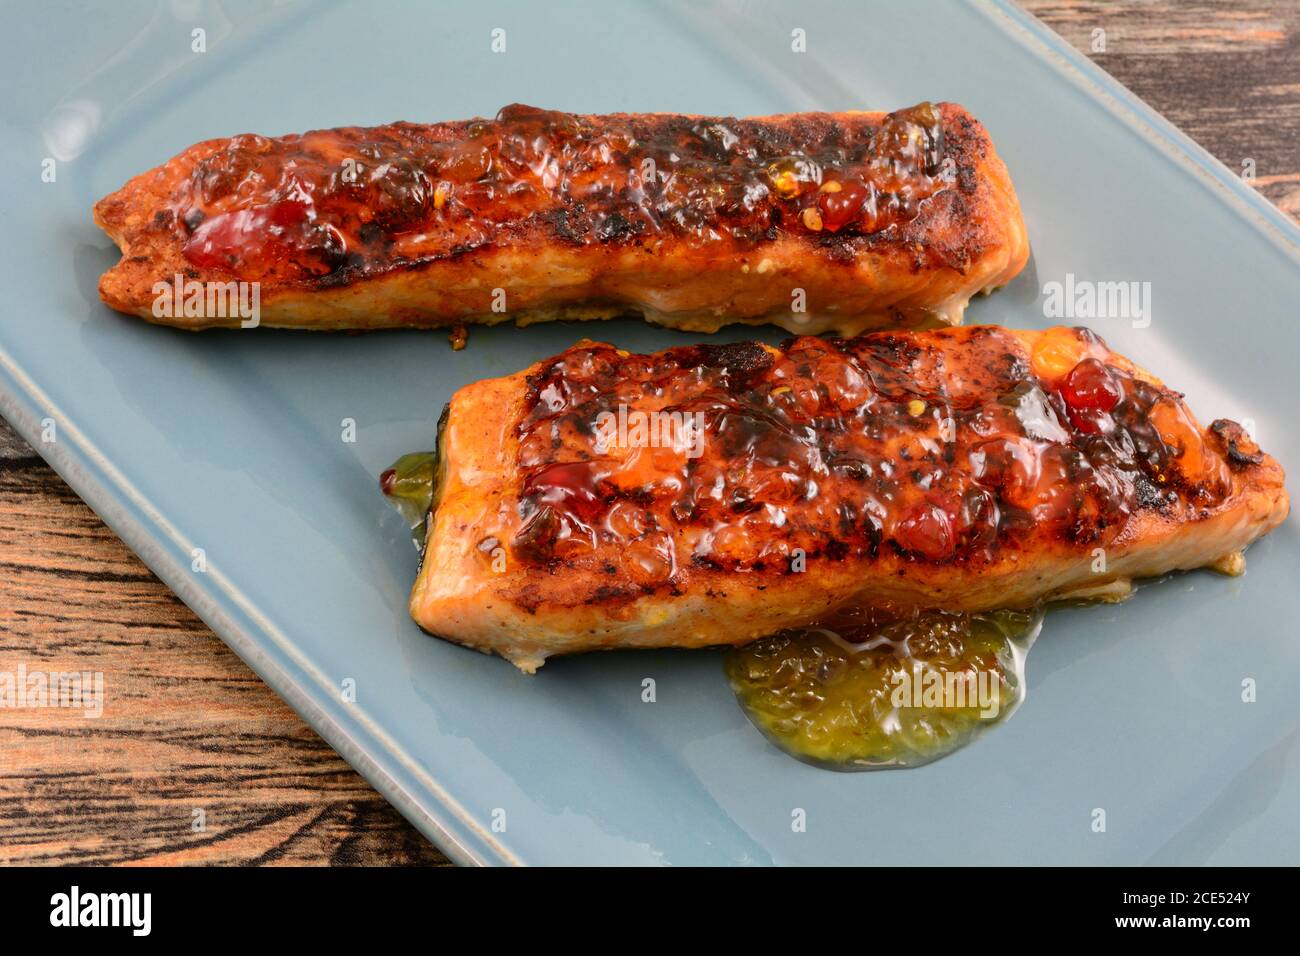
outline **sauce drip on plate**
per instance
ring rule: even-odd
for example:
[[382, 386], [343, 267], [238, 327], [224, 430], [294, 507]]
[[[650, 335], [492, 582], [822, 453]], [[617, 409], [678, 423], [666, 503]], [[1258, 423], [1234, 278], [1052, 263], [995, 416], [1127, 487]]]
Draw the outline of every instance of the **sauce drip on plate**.
[[1041, 627], [1042, 611], [1000, 611], [982, 614], [960, 614], [938, 611], [891, 613], [874, 610], [841, 615], [822, 626], [783, 632], [728, 652], [725, 667], [730, 684], [747, 716], [773, 743], [796, 758], [829, 769], [849, 771], [917, 767], [961, 749], [1010, 716], [1025, 696], [1025, 658]]
[[[751, 721], [783, 751], [810, 763], [839, 771], [918, 767], [962, 748], [1010, 715], [1025, 697], [1025, 657], [1040, 629], [1043, 611], [998, 611], [981, 614], [860, 608], [842, 611], [813, 627], [784, 631], [727, 652], [725, 669], [730, 685]], [[411, 526], [417, 546], [421, 546], [433, 493], [436, 452], [405, 454], [380, 476], [381, 491]], [[556, 477], [548, 486], [565, 495], [583, 498], [586, 486]]]
[[391, 504], [407, 521], [417, 545], [422, 547], [426, 520], [432, 504], [436, 458], [436, 452], [429, 451], [405, 454], [380, 475], [381, 490]]

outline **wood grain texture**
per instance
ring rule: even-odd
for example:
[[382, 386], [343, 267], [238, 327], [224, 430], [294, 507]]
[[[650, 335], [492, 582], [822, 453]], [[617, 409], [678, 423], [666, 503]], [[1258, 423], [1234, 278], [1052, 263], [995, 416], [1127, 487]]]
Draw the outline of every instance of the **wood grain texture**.
[[0, 430], [0, 672], [102, 672], [103, 715], [89, 718], [82, 710], [37, 707], [0, 710], [0, 863], [436, 863], [443, 858], [212, 634], [103, 524], [51, 470], [4, 425]]
[[[1204, 0], [1157, 0], [1110, 2], [1071, 0], [1021, 0], [1023, 5], [1234, 171], [1242, 174], [1247, 160], [1254, 160], [1252, 186], [1300, 223], [1300, 4], [1293, 0], [1231, 0], [1217, 3]], [[1093, 52], [1097, 30], [1104, 30], [1105, 52]]]
[[[0, 420], [0, 671], [98, 671], [104, 675], [105, 714], [92, 720], [70, 709], [0, 709], [0, 862], [70, 863], [422, 864], [444, 862], [441, 856], [328, 747], [147, 570], [30, 448]], [[1300, 5], [1293, 2], [1073, 2], [1030, 0], [1024, 5], [1236, 171], [1247, 157], [1255, 161], [1255, 187], [1300, 221]], [[1096, 29], [1105, 30], [1106, 52], [1090, 52]], [[196, 808], [204, 812], [204, 830], [194, 830]]]

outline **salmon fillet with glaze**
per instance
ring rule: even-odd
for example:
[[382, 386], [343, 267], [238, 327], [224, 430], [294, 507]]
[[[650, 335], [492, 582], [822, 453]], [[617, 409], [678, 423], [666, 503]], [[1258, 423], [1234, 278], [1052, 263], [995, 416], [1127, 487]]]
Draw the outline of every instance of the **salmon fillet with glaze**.
[[1207, 566], [1239, 574], [1243, 548], [1281, 523], [1290, 508], [1282, 470], [1237, 424], [1221, 419], [1202, 429], [1179, 395], [1086, 330], [1013, 331], [993, 326], [877, 334], [839, 341], [802, 336], [778, 348], [756, 343], [690, 346], [635, 356], [603, 344], [583, 343], [514, 375], [469, 385], [453, 395], [440, 425], [435, 487], [423, 560], [409, 605], [416, 623], [435, 635], [502, 656], [529, 672], [554, 655], [605, 648], [739, 645], [787, 628], [807, 626], [847, 608], [884, 605], [980, 612], [1075, 595], [1119, 599], [1136, 579]]
[[[341, 128], [275, 138], [247, 135], [198, 143], [95, 204], [94, 219], [123, 251], [121, 261], [102, 276], [99, 292], [108, 306], [152, 321], [191, 329], [239, 325], [243, 316], [224, 299], [227, 283], [257, 283], [261, 325], [311, 329], [368, 329], [604, 317], [631, 312], [668, 327], [710, 332], [728, 323], [775, 323], [799, 334], [959, 321], [970, 296], [1002, 286], [1021, 271], [1030, 251], [1010, 176], [983, 127], [958, 105], [922, 105], [895, 113], [807, 113], [740, 119], [668, 114], [575, 115], [510, 105], [493, 120]], [[184, 304], [161, 298], [178, 278]]]

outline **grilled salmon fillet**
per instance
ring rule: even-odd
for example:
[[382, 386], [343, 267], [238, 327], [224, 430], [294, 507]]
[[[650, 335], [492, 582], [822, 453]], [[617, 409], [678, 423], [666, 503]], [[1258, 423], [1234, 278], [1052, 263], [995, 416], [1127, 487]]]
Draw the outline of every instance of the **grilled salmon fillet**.
[[661, 325], [708, 332], [728, 323], [775, 323], [799, 334], [959, 321], [970, 296], [1008, 283], [1025, 265], [1029, 251], [1024, 224], [1008, 173], [985, 130], [960, 106], [923, 104], [897, 113], [806, 113], [743, 119], [664, 114], [575, 115], [513, 105], [491, 120], [333, 129], [275, 138], [244, 135], [198, 143], [95, 204], [94, 218], [121, 249], [122, 259], [101, 277], [100, 294], [110, 307], [159, 323], [192, 329], [253, 324], [229, 300], [241, 282], [256, 290], [259, 324], [310, 329], [369, 329], [603, 317], [636, 312]]
[[1289, 512], [1283, 470], [1235, 423], [1221, 419], [1202, 429], [1179, 395], [1085, 329], [1023, 331], [979, 326], [928, 331], [875, 333], [852, 339], [796, 338], [779, 348], [755, 343], [687, 346], [643, 356], [587, 341], [516, 374], [467, 386], [453, 395], [440, 424], [435, 485], [422, 564], [409, 604], [414, 620], [430, 633], [504, 657], [530, 672], [554, 655], [602, 648], [737, 645], [850, 608], [881, 605], [971, 611], [1027, 606], [1068, 596], [1121, 597], [1135, 579], [1206, 566], [1238, 574], [1244, 547], [1279, 524]]

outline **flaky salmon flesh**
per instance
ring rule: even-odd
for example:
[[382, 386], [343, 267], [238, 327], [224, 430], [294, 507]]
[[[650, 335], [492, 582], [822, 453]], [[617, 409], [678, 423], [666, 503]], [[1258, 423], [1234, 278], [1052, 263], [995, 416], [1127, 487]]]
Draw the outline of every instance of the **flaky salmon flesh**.
[[469, 385], [456, 392], [443, 415], [423, 560], [409, 603], [415, 622], [435, 635], [502, 656], [529, 672], [554, 655], [608, 648], [736, 646], [785, 629], [808, 626], [846, 608], [884, 606], [971, 611], [1026, 607], [1063, 597], [1122, 598], [1134, 580], [1202, 566], [1239, 574], [1243, 548], [1281, 523], [1290, 508], [1282, 468], [1239, 425], [1222, 419], [1201, 427], [1179, 395], [1085, 329], [1022, 331], [976, 326], [928, 331], [881, 332], [848, 339], [795, 338], [779, 348], [757, 343], [685, 346], [645, 356], [587, 341], [516, 374]]
[[776, 323], [797, 334], [958, 322], [970, 297], [1002, 286], [1020, 272], [1030, 255], [1025, 227], [1010, 178], [985, 129], [960, 106], [924, 104], [895, 112], [804, 113], [744, 119], [667, 114], [576, 115], [514, 105], [488, 120], [333, 129], [272, 138], [249, 134], [198, 143], [95, 204], [94, 218], [120, 248], [123, 256], [100, 280], [100, 295], [109, 306], [154, 322], [191, 329], [260, 325], [322, 330], [441, 326], [636, 314], [673, 328], [711, 331], [729, 323]]

